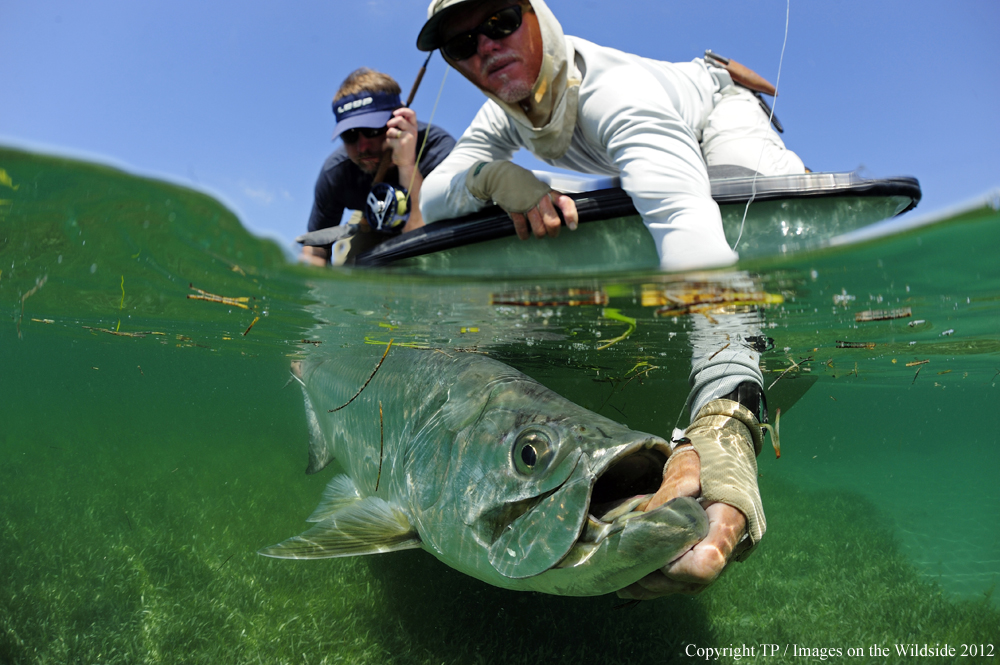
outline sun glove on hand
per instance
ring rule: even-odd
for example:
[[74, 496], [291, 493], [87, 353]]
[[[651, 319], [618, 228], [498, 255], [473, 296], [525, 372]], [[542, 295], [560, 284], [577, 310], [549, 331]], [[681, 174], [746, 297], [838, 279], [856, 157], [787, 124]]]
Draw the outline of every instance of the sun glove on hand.
[[759, 424], [755, 416], [739, 403], [725, 399], [717, 399], [710, 402], [703, 407], [684, 434], [692, 443], [700, 459], [702, 496], [708, 501], [725, 503], [738, 509], [746, 516], [748, 537], [735, 547], [734, 558], [739, 561], [746, 559], [766, 532], [766, 522], [757, 481], [756, 453], [760, 451], [762, 438]]
[[491, 162], [478, 162], [469, 169], [466, 179], [466, 186], [470, 193], [478, 199], [487, 201], [491, 200], [508, 213], [525, 213], [537, 206], [541, 199], [551, 191], [550, 186], [542, 182], [530, 171], [508, 161], [495, 161]]

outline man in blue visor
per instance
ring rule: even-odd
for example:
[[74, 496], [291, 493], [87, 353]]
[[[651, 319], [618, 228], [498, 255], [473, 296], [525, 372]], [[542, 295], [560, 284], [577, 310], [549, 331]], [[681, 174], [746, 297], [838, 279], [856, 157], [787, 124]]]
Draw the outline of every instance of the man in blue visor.
[[[365, 68], [350, 73], [333, 99], [333, 109], [337, 122], [333, 138], [341, 138], [342, 144], [326, 160], [316, 182], [313, 206], [308, 223], [308, 232], [340, 225], [345, 210], [362, 211], [366, 206], [380, 162], [387, 151], [391, 153], [392, 165], [382, 180], [408, 198], [409, 217], [402, 228], [403, 232], [424, 226], [418, 204], [423, 178], [445, 158], [455, 144], [455, 140], [441, 128], [417, 121], [415, 111], [402, 106], [399, 84], [388, 75]], [[304, 246], [301, 260], [318, 265], [325, 265], [331, 260], [330, 246]], [[417, 155], [427, 138], [418, 166]]]

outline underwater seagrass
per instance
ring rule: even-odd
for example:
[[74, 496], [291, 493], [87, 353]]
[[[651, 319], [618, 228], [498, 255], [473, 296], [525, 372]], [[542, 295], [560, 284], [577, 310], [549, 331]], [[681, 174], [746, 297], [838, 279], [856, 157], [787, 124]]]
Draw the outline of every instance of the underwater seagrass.
[[422, 548], [453, 568], [499, 587], [574, 596], [599, 595], [617, 591], [674, 560], [708, 533], [707, 515], [696, 501], [683, 496], [647, 513], [635, 509], [662, 485], [662, 471], [671, 448], [663, 438], [637, 432], [568, 401], [511, 367], [477, 354], [389, 347], [381, 359], [370, 353], [317, 351], [292, 369], [302, 386], [311, 433], [308, 474], [319, 471], [335, 459], [346, 473], [332, 478], [321, 502], [308, 521], [317, 523], [305, 533], [260, 551], [267, 556], [302, 559], [350, 556]]

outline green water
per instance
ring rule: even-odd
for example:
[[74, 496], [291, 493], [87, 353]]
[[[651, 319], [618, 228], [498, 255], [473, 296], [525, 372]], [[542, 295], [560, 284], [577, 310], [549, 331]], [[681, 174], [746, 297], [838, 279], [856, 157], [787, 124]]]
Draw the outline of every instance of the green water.
[[[287, 385], [289, 360], [315, 349], [308, 341], [322, 324], [327, 346], [350, 349], [385, 341], [482, 351], [511, 364], [581, 404], [638, 429], [664, 434], [676, 423], [686, 391], [689, 335], [699, 314], [658, 318], [642, 301], [643, 290], [679, 288], [675, 279], [653, 273], [524, 281], [446, 281], [384, 271], [339, 273], [289, 265], [277, 246], [247, 234], [233, 214], [205, 195], [100, 167], [0, 149], [0, 165], [11, 181], [0, 185], [0, 663], [648, 663], [689, 662], [692, 648], [755, 646], [754, 662], [819, 662], [793, 653], [795, 648], [842, 650], [826, 662], [951, 662], [950, 658], [873, 657], [871, 645], [994, 645], [993, 656], [964, 657], [960, 662], [996, 662], [1000, 636], [1000, 531], [1000, 409], [1000, 275], [993, 252], [1000, 246], [1000, 214], [988, 207], [871, 244], [744, 266], [762, 290], [785, 297], [763, 313], [776, 347], [764, 357], [773, 406], [783, 406], [781, 460], [765, 449], [758, 463], [769, 532], [756, 553], [697, 598], [668, 598], [625, 607], [614, 597], [571, 599], [502, 591], [456, 573], [421, 551], [354, 559], [297, 562], [260, 558], [255, 550], [301, 531], [332, 471], [305, 477], [307, 428], [299, 390]], [[637, 325], [631, 334], [605, 349], [598, 349], [630, 328], [597, 305], [559, 305], [571, 288], [597, 291]], [[910, 318], [858, 323], [856, 311], [911, 307]], [[228, 298], [248, 297], [247, 307], [190, 298], [193, 288]], [[532, 299], [542, 305], [490, 305], [493, 300]], [[778, 656], [761, 656], [763, 643], [780, 645]], [[875, 344], [874, 348], [838, 348], [838, 341]]]

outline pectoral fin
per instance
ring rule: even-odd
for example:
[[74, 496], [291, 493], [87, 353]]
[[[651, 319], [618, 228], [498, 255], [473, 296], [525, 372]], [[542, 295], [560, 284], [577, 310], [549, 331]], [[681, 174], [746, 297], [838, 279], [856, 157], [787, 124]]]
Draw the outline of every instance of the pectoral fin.
[[302, 534], [275, 545], [261, 549], [260, 554], [276, 558], [309, 559], [353, 556], [420, 548], [421, 542], [419, 535], [411, 525], [407, 516], [397, 507], [377, 497], [369, 497], [359, 500], [330, 515]]
[[349, 476], [341, 474], [331, 479], [326, 488], [320, 503], [306, 521], [311, 522], [321, 522], [339, 512], [361, 501], [361, 496], [354, 482]]

